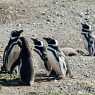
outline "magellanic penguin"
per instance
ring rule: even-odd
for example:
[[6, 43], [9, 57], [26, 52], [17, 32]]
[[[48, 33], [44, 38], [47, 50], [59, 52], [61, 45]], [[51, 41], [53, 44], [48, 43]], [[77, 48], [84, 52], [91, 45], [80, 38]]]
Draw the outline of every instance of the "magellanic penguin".
[[[12, 48], [17, 41], [23, 31], [24, 30], [18, 30], [20, 31], [15, 30], [11, 32], [10, 40], [9, 41], [6, 47], [5, 48], [3, 56], [3, 64], [7, 64], [6, 63], [8, 60], [9, 53], [10, 53]], [[1, 67], [2, 71], [4, 70], [4, 65]]]
[[90, 56], [94, 56], [95, 54], [95, 38], [92, 33], [91, 25], [90, 25], [86, 23], [81, 23], [82, 27], [81, 32], [84, 42], [85, 47], [87, 51], [88, 51]]
[[52, 38], [49, 37], [45, 38], [47, 37], [42, 38], [47, 42], [48, 46], [47, 49], [51, 51], [55, 57], [56, 60], [58, 61], [59, 67], [61, 71], [65, 78], [65, 75], [70, 75], [68, 76], [72, 78], [73, 77], [71, 73], [71, 71], [69, 65], [66, 61], [65, 59], [65, 55], [64, 54], [58, 46], [58, 41]]
[[46, 49], [43, 43], [43, 41], [42, 41], [37, 38], [31, 38], [33, 41], [34, 45], [34, 49], [40, 56], [43, 61], [44, 61], [44, 65], [47, 70], [48, 70], [47, 59]]
[[[11, 50], [8, 57], [8, 64], [2, 64], [5, 65], [5, 70], [6, 68], [9, 72], [11, 69], [12, 68], [16, 68], [14, 67], [18, 66], [18, 62], [20, 65], [20, 74], [19, 72], [20, 76], [20, 83], [19, 81], [20, 85], [32, 85], [32, 84], [34, 80], [34, 75], [33, 60], [32, 62], [33, 56], [32, 57], [31, 46], [30, 48], [29, 44], [28, 40], [24, 37], [19, 37], [17, 41], [17, 43], [15, 43], [15, 44]], [[19, 49], [18, 51], [16, 50]], [[20, 47], [19, 45], [20, 43]]]
[[22, 45], [21, 50], [20, 57], [22, 61], [21, 62], [20, 75], [22, 83], [22, 84], [27, 85], [32, 85], [32, 84], [34, 81], [34, 77], [35, 77], [33, 63], [33, 58], [31, 50], [31, 46], [30, 48], [28, 40], [24, 37], [20, 37], [20, 38]]

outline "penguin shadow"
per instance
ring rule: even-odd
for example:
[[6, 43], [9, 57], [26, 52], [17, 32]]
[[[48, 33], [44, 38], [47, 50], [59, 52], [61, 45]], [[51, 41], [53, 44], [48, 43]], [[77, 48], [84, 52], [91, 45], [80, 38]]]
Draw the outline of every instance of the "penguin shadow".
[[0, 79], [0, 85], [3, 86], [20, 86], [19, 82], [20, 84], [20, 80], [18, 79], [11, 79], [13, 80], [9, 79]]
[[[10, 87], [15, 86], [13, 87], [18, 86], [30, 86], [28, 85], [27, 85], [21, 82], [20, 78], [13, 78], [15, 79], [7, 78], [9, 79], [4, 78], [2, 79], [0, 79], [0, 85], [2, 86], [6, 86]], [[45, 74], [37, 74], [35, 77], [34, 84], [35, 82], [38, 83], [45, 82], [49, 82], [53, 80], [55, 80], [55, 78], [51, 77], [49, 77]]]
[[37, 74], [35, 80], [35, 82], [39, 82], [37, 83], [43, 82], [47, 82], [55, 80], [55, 77], [53, 76], [49, 76], [46, 74]]

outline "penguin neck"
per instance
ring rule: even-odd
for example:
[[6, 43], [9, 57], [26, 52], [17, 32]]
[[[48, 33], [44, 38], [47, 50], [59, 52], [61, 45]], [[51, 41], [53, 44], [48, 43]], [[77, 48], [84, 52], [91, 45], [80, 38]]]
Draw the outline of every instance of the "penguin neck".
[[55, 51], [60, 51], [58, 47], [59, 46], [53, 45], [48, 44], [48, 47], [54, 50], [54, 51], [57, 50]]

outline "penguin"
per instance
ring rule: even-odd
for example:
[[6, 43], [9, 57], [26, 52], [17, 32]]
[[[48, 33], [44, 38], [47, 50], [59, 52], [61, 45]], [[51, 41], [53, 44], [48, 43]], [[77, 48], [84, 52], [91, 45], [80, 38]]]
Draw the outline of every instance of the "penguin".
[[[60, 67], [61, 71], [65, 77], [65, 74], [66, 74], [67, 76], [68, 74], [71, 79], [73, 76], [71, 73], [71, 71], [68, 63], [66, 63], [65, 56], [58, 46], [58, 41], [52, 38], [48, 37], [49, 38], [43, 37], [43, 39], [47, 42], [48, 46], [47, 49], [51, 51], [51, 53], [52, 51], [59, 64], [59, 69]], [[52, 73], [51, 71], [51, 75], [54, 75], [55, 74], [54, 70]], [[64, 71], [65, 73], [64, 75]]]
[[59, 57], [61, 54], [60, 50], [58, 46], [58, 41], [54, 39], [49, 37], [47, 38], [43, 37], [43, 38], [48, 44], [48, 49], [52, 51], [57, 60], [59, 61]]
[[85, 47], [88, 52], [90, 56], [94, 56], [95, 54], [95, 39], [92, 34], [91, 26], [89, 24], [85, 23], [86, 24], [82, 23], [81, 22], [82, 27], [81, 32], [84, 42]]
[[44, 62], [44, 65], [47, 70], [49, 70], [48, 67], [47, 61], [48, 59], [47, 58], [46, 49], [44, 45], [43, 41], [40, 40], [36, 38], [30, 38], [33, 40], [34, 46], [34, 51], [35, 51], [39, 54], [41, 58]]
[[[14, 45], [17, 41], [23, 31], [24, 30], [18, 30], [20, 31], [15, 30], [11, 32], [10, 40], [9, 41], [6, 47], [5, 48], [3, 56], [3, 65], [4, 63], [5, 65], [8, 60], [8, 56], [11, 51], [11, 49], [12, 49]], [[1, 67], [2, 72], [4, 69], [4, 65]]]
[[22, 84], [31, 86], [34, 81], [35, 74], [34, 73], [33, 60], [32, 62], [33, 58], [32, 60], [33, 56], [32, 58], [31, 47], [30, 49], [29, 44], [26, 38], [24, 37], [20, 37], [20, 39], [22, 43], [22, 45], [20, 57], [22, 61], [20, 71], [20, 75]]

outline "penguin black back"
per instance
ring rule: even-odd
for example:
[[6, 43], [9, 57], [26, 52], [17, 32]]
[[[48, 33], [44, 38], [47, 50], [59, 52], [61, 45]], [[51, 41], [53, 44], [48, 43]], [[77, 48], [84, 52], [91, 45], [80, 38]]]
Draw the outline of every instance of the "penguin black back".
[[20, 38], [22, 42], [22, 46], [21, 55], [22, 63], [20, 71], [21, 79], [26, 85], [30, 85], [30, 82], [33, 80], [34, 72], [33, 64], [32, 59], [31, 49], [29, 47], [28, 41], [23, 37]]

